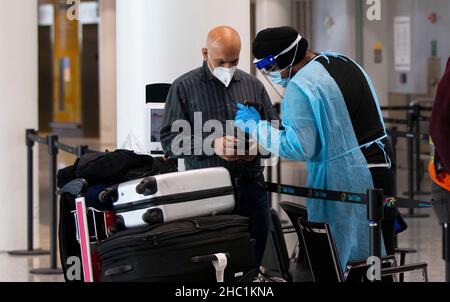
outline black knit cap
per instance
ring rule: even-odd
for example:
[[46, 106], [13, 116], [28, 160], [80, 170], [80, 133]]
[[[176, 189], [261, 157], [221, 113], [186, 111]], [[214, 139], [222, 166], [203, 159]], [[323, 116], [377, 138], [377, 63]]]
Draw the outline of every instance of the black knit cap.
[[[260, 59], [264, 58], [270, 55], [276, 56], [293, 44], [298, 37], [299, 33], [293, 27], [283, 26], [285, 27], [268, 28], [259, 32], [256, 37], [253, 43], [252, 51], [255, 58]], [[296, 50], [296, 46], [287, 53], [280, 56], [276, 59], [279, 68], [283, 69], [291, 65]], [[304, 38], [302, 38], [298, 46], [297, 53], [294, 63], [295, 65], [305, 58], [308, 48], [308, 41]]]

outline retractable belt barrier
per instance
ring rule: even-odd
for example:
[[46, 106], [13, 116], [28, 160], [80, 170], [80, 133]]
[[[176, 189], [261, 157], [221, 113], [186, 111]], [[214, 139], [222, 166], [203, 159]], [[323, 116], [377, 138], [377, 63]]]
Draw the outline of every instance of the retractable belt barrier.
[[420, 110], [423, 111], [427, 111], [431, 112], [432, 111], [432, 107], [426, 107], [418, 105], [413, 105], [411, 106], [382, 106], [381, 109], [383, 111], [404, 111], [413, 110], [415, 106], [421, 107], [420, 108]]
[[403, 198], [392, 197], [384, 198], [383, 190], [375, 189], [368, 190], [366, 194], [344, 192], [316, 189], [278, 184], [267, 182], [266, 189], [269, 192], [307, 198], [316, 199], [354, 204], [362, 205], [366, 205], [367, 209], [367, 217], [369, 230], [370, 250], [370, 256], [380, 258], [382, 254], [381, 251], [381, 242], [382, 238], [381, 223], [383, 219], [383, 207], [418, 208], [430, 208], [432, 203], [405, 199]]
[[[366, 205], [368, 201], [367, 194], [333, 191], [286, 185], [266, 182], [266, 190], [269, 192], [293, 196], [315, 199], [340, 202], [353, 204]], [[384, 197], [383, 204], [384, 207], [411, 208], [431, 208], [432, 206], [430, 202], [420, 201], [397, 197]]]
[[408, 120], [400, 119], [388, 118], [384, 118], [384, 122], [387, 123], [392, 124], [407, 125], [409, 124]]
[[422, 140], [426, 142], [429, 142], [430, 140], [430, 136], [429, 134], [419, 133], [414, 133], [403, 131], [395, 131], [395, 135], [392, 129], [386, 129], [389, 136], [393, 136], [394, 135], [397, 137], [405, 138], [416, 139]]
[[[45, 137], [39, 136], [36, 130], [32, 129], [26, 129], [27, 164], [27, 250], [11, 251], [8, 253], [13, 256], [38, 256], [50, 254], [50, 268], [40, 268], [29, 270], [33, 274], [59, 274], [63, 271], [57, 267], [57, 192], [56, 194], [57, 187], [56, 183], [57, 171], [57, 158], [59, 150], [76, 155], [79, 159], [84, 153], [92, 152], [86, 145], [81, 145], [74, 147], [59, 142], [58, 136], [53, 135], [49, 135]], [[35, 249], [33, 246], [33, 201], [34, 192], [33, 185], [34, 169], [33, 165], [34, 159], [33, 152], [33, 148], [36, 143], [48, 146], [48, 151], [50, 162], [49, 168], [50, 198], [50, 251], [39, 249]]]

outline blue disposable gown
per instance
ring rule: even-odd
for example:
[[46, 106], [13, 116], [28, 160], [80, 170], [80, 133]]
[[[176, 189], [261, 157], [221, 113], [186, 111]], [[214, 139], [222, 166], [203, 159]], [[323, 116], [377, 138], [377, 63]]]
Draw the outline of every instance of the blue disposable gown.
[[[337, 84], [320, 62], [314, 60], [301, 69], [291, 80], [285, 92], [282, 104], [282, 123], [284, 130], [274, 129], [267, 120], [260, 122], [257, 128], [253, 131], [252, 136], [257, 138], [262, 147], [283, 158], [307, 162], [307, 186], [312, 188], [360, 193], [365, 193], [373, 187], [372, 177], [366, 160], [361, 149], [369, 145], [359, 146], [343, 96]], [[367, 259], [369, 255], [369, 230], [365, 205], [346, 204], [341, 202], [307, 199], [309, 221], [329, 223], [339, 254], [343, 270], [349, 261]], [[371, 86], [374, 99], [378, 102], [370, 80], [366, 75]], [[378, 143], [382, 149], [381, 138], [371, 143]]]

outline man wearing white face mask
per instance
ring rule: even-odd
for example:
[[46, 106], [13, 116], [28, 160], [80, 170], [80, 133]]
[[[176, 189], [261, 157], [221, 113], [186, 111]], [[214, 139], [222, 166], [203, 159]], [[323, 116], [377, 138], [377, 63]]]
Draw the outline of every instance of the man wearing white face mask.
[[[230, 173], [235, 189], [236, 204], [235, 213], [250, 218], [250, 232], [255, 241], [255, 254], [259, 265], [262, 259], [267, 237], [269, 221], [269, 211], [267, 194], [263, 186], [264, 181], [263, 170], [260, 161], [261, 155], [240, 155], [236, 148], [237, 142], [236, 135], [226, 134], [226, 121], [233, 121], [239, 105], [248, 101], [252, 103], [260, 114], [262, 120], [278, 120], [268, 95], [262, 83], [254, 77], [238, 69], [241, 46], [239, 34], [233, 28], [222, 26], [213, 29], [209, 32], [206, 45], [202, 50], [203, 66], [187, 73], [174, 81], [167, 99], [161, 134], [161, 140], [165, 153], [175, 158], [184, 158], [186, 169], [196, 169], [212, 167], [226, 167]], [[202, 127], [207, 121], [216, 120], [222, 123], [224, 133], [213, 140], [212, 144], [215, 154], [206, 154], [202, 143], [197, 143], [210, 136], [211, 132], [203, 133], [200, 140], [197, 132], [181, 142], [181, 149], [190, 151], [189, 155], [176, 153], [172, 148], [172, 144], [181, 134], [172, 130], [173, 123], [178, 120], [187, 120], [194, 130], [194, 113], [202, 113]]]

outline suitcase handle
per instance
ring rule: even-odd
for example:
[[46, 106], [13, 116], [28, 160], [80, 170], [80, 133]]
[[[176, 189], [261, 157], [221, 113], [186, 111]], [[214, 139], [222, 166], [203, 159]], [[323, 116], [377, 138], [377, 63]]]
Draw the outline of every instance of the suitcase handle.
[[224, 282], [224, 272], [227, 266], [230, 255], [229, 253], [221, 253], [217, 254], [204, 256], [193, 257], [192, 260], [193, 263], [197, 263], [210, 262], [212, 263], [215, 269], [217, 282]]
[[[218, 260], [216, 255], [207, 255], [205, 256], [196, 256], [191, 258], [191, 262], [194, 263], [206, 263]], [[226, 255], [227, 259], [230, 259], [230, 254], [228, 253], [223, 253]]]
[[149, 196], [154, 194], [158, 191], [158, 187], [156, 178], [152, 177], [146, 177], [148, 178], [144, 178], [136, 187], [136, 193], [146, 196]]
[[106, 270], [104, 274], [106, 278], [107, 277], [111, 277], [124, 274], [129, 272], [133, 270], [134, 269], [133, 266], [129, 265], [123, 265], [125, 266], [116, 267]]

